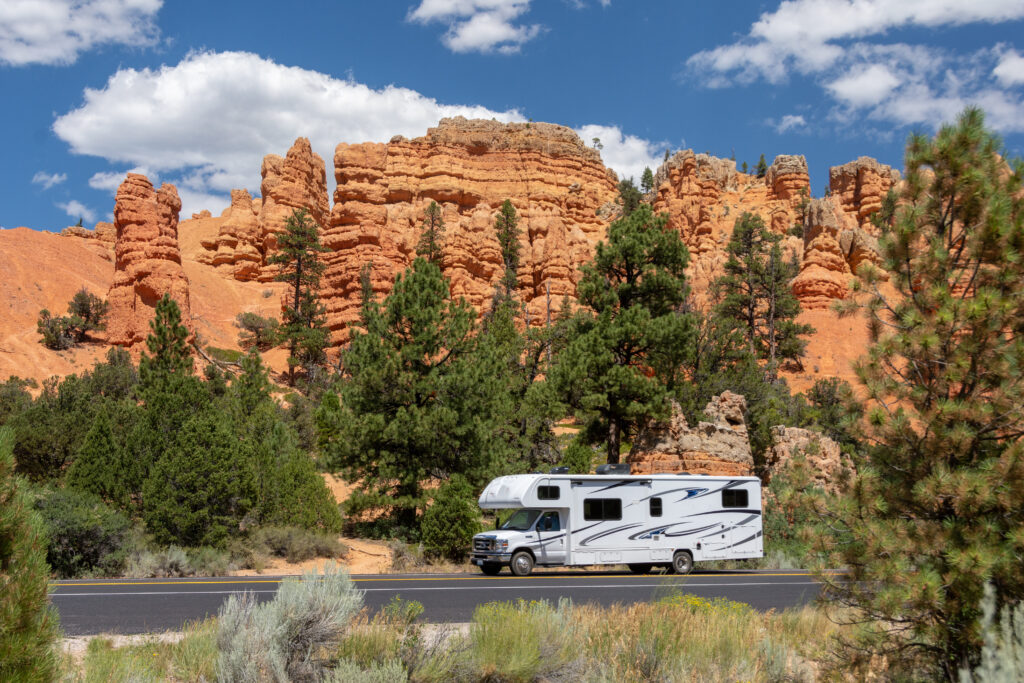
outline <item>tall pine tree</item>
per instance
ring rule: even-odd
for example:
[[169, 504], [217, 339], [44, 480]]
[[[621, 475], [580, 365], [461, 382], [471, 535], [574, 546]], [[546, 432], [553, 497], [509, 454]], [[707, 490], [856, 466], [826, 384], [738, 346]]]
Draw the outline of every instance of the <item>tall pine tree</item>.
[[503, 302], [512, 301], [518, 285], [519, 250], [520, 246], [519, 241], [518, 216], [515, 209], [510, 200], [506, 199], [502, 204], [495, 221], [495, 230], [501, 251], [503, 263], [503, 275], [499, 286], [496, 291], [495, 308]]
[[278, 251], [267, 260], [269, 264], [278, 265], [282, 268], [274, 280], [289, 283], [289, 300], [284, 309], [279, 335], [288, 345], [289, 385], [294, 386], [296, 368], [301, 366], [310, 378], [318, 366], [322, 365], [325, 359], [325, 349], [329, 342], [329, 332], [326, 326], [326, 308], [320, 303], [318, 292], [325, 265], [319, 255], [329, 249], [320, 244], [319, 227], [303, 208], [295, 211], [287, 219], [284, 232], [278, 236]]
[[441, 208], [435, 201], [431, 201], [426, 209], [420, 237], [416, 249], [416, 255], [424, 258], [429, 262], [441, 265], [444, 230], [444, 225]]
[[673, 376], [694, 341], [693, 317], [681, 312], [687, 293], [685, 272], [689, 254], [677, 233], [665, 228], [666, 217], [655, 217], [647, 204], [641, 204], [635, 211], [609, 225], [607, 242], [598, 243], [593, 260], [582, 267], [582, 278], [578, 286], [579, 300], [586, 308], [575, 316], [567, 334], [568, 341], [552, 368], [552, 380], [562, 396], [587, 420], [587, 437], [593, 442], [604, 441], [609, 463], [619, 462], [622, 439], [647, 419], [665, 413], [669, 391], [664, 378]]
[[891, 227], [887, 226], [878, 243], [893, 295], [878, 287], [879, 272], [862, 268], [869, 326], [874, 344], [855, 368], [869, 399], [865, 430], [872, 447], [842, 505], [828, 513], [838, 536], [820, 536], [831, 565], [850, 568], [844, 581], [825, 575], [828, 596], [852, 608], [851, 617], [861, 625], [849, 651], [852, 657], [884, 653], [895, 671], [956, 681], [960, 667], [977, 662], [982, 642], [979, 626], [980, 604], [986, 583], [992, 585], [1000, 605], [1024, 600], [1024, 328], [1024, 171], [1020, 162], [1005, 163], [998, 139], [986, 129], [981, 111], [968, 108], [954, 125], [944, 126], [933, 139], [916, 135], [907, 142], [905, 182]]

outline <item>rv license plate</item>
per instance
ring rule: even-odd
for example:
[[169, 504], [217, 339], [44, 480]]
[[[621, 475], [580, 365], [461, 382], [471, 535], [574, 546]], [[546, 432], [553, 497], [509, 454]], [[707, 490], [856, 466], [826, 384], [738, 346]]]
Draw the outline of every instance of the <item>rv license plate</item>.
[[479, 559], [475, 559], [474, 558], [473, 563], [478, 566], [482, 566], [483, 562], [484, 561]]

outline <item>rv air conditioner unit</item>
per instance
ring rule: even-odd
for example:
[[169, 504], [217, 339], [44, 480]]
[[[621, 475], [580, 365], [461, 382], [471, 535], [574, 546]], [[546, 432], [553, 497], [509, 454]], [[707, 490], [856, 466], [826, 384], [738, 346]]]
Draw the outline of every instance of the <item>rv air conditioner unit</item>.
[[565, 466], [561, 466], [559, 467], [554, 467], [550, 469], [549, 474], [569, 474], [569, 468]]

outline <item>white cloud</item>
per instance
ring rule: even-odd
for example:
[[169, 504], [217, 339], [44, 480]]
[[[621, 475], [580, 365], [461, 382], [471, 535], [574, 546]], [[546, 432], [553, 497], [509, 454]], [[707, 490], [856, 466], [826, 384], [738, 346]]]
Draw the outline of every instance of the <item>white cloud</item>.
[[872, 64], [865, 66], [859, 66], [828, 84], [826, 88], [835, 97], [843, 103], [856, 107], [862, 107], [876, 105], [886, 99], [900, 84], [901, 80], [891, 72], [889, 68], [881, 64]]
[[[74, 153], [101, 157], [115, 164], [133, 164], [153, 180], [157, 174], [178, 186], [185, 203], [182, 216], [213, 205], [193, 207], [191, 202], [221, 201], [232, 188], [247, 188], [258, 192], [261, 160], [266, 153], [284, 154], [298, 136], [306, 136], [331, 170], [334, 149], [339, 142], [386, 141], [396, 134], [417, 137], [443, 117], [494, 118], [502, 121], [525, 120], [517, 110], [498, 112], [479, 106], [442, 104], [415, 91], [394, 86], [379, 89], [300, 68], [283, 66], [250, 53], [192, 53], [177, 65], [151, 70], [121, 69], [100, 89], [85, 89], [82, 106], [59, 117], [52, 128]], [[125, 173], [103, 172], [92, 175], [89, 186], [114, 192]]]
[[4, 0], [0, 5], [0, 62], [16, 66], [31, 64], [69, 64], [76, 61], [80, 53], [104, 44], [118, 44], [132, 46], [147, 46], [155, 43], [160, 35], [153, 19], [162, 5], [162, 0]]
[[137, 166], [122, 172], [98, 172], [93, 174], [88, 181], [88, 185], [94, 189], [105, 190], [114, 193], [123, 181], [128, 173], [136, 173], [145, 175], [156, 185], [159, 181], [159, 176], [154, 172], [145, 167]]
[[590, 145], [594, 138], [599, 138], [602, 146], [600, 153], [606, 166], [611, 168], [623, 179], [632, 177], [638, 184], [645, 167], [649, 167], [654, 171], [660, 164], [666, 143], [654, 142], [631, 135], [624, 134], [619, 127], [593, 124], [578, 127], [576, 131], [586, 144]]
[[81, 218], [84, 223], [93, 223], [96, 219], [96, 215], [94, 211], [77, 200], [71, 200], [64, 203], [57, 203], [56, 206], [64, 210], [69, 217], [76, 219]]
[[1012, 86], [1024, 83], [1024, 58], [1015, 51], [1011, 50], [1004, 53], [1001, 57], [999, 63], [993, 71], [993, 75], [1005, 86]]
[[441, 22], [448, 24], [448, 30], [442, 38], [442, 42], [455, 53], [476, 52], [496, 52], [507, 54], [518, 52], [523, 44], [535, 38], [542, 30], [542, 25], [517, 23], [519, 17], [529, 11], [531, 0], [421, 0], [420, 4], [408, 13], [408, 20], [424, 24]]
[[765, 12], [739, 41], [694, 54], [686, 61], [689, 73], [699, 78], [706, 87], [721, 88], [762, 80], [776, 84], [795, 76], [810, 77], [834, 103], [828, 118], [845, 124], [862, 117], [904, 125], [937, 125], [950, 119], [968, 103], [995, 108], [989, 112], [989, 124], [1005, 132], [1021, 130], [1024, 107], [1020, 94], [998, 89], [1024, 84], [1024, 59], [1006, 45], [958, 54], [952, 49], [880, 41], [881, 36], [892, 29], [954, 27], [969, 24], [1015, 21], [1024, 18], [1024, 0], [900, 0], [784, 0], [773, 11]]
[[776, 130], [780, 135], [789, 131], [805, 127], [807, 124], [804, 116], [800, 115], [787, 114], [783, 116], [781, 120], [777, 123], [773, 124]]
[[67, 175], [64, 173], [55, 173], [51, 174], [41, 171], [40, 172], [35, 173], [32, 179], [32, 183], [42, 185], [44, 190], [50, 189], [50, 188], [67, 180]]

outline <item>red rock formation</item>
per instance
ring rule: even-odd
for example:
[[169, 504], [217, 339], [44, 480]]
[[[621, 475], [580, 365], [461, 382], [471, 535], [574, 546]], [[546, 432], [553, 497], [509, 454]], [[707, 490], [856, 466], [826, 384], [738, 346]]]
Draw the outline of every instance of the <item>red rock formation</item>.
[[770, 479], [789, 469], [792, 465], [793, 459], [799, 455], [804, 457], [810, 469], [813, 484], [831, 494], [837, 494], [854, 469], [848, 458], [843, 455], [839, 446], [835, 441], [815, 431], [800, 428], [776, 426], [771, 429], [772, 444], [765, 454], [767, 464], [770, 490]]
[[178, 219], [181, 203], [175, 187], [165, 183], [157, 191], [144, 175], [129, 173], [117, 192], [114, 212], [116, 233], [114, 278], [107, 297], [110, 304], [107, 326], [107, 339], [110, 344], [131, 345], [146, 339], [156, 304], [164, 294], [169, 294], [181, 308], [183, 323], [191, 329], [191, 319], [188, 280], [182, 267], [177, 235]]
[[792, 289], [805, 309], [829, 308], [833, 299], [842, 299], [847, 295], [852, 274], [839, 243], [847, 218], [832, 198], [811, 200], [807, 208], [804, 230], [804, 249], [800, 272], [792, 283]]
[[501, 123], [457, 118], [443, 120], [423, 137], [410, 140], [398, 136], [388, 143], [340, 144], [334, 158], [337, 185], [334, 208], [322, 240], [329, 249], [323, 295], [327, 306], [329, 324], [339, 341], [347, 337], [347, 324], [357, 319], [360, 268], [373, 262], [372, 288], [380, 295], [389, 292], [396, 274], [412, 262], [426, 207], [434, 200], [441, 206], [445, 225], [442, 266], [455, 296], [463, 296], [479, 310], [487, 306], [501, 273], [501, 255], [493, 227], [495, 214], [503, 201], [510, 198], [519, 215], [520, 241], [519, 296], [534, 323], [545, 319], [548, 294], [556, 310], [563, 296], [574, 296], [579, 266], [590, 257], [594, 244], [604, 236], [608, 220], [599, 216], [597, 210], [617, 196], [615, 177], [603, 165], [597, 152], [586, 147], [574, 132], [562, 126], [540, 123]]
[[[286, 220], [297, 209], [306, 209], [313, 221], [323, 228], [327, 227], [330, 213], [326, 183], [326, 174], [324, 160], [313, 152], [307, 138], [299, 137], [283, 158], [272, 154], [264, 157], [261, 170], [262, 181], [261, 186], [262, 203], [259, 208], [259, 223], [261, 234], [260, 252], [265, 256], [273, 252], [277, 244], [277, 234], [284, 232]], [[264, 265], [260, 277], [261, 281], [273, 279], [274, 269]]]
[[70, 226], [61, 231], [61, 236], [70, 236], [99, 241], [112, 247], [116, 238], [116, 233], [113, 224], [105, 222], [97, 222], [93, 230], [90, 230], [81, 226]]
[[641, 431], [626, 459], [633, 474], [645, 474], [670, 472], [732, 476], [746, 476], [753, 472], [753, 462], [744, 415], [746, 404], [743, 396], [726, 391], [711, 400], [704, 412], [713, 421], [703, 422], [692, 428], [688, 425], [679, 406], [673, 402], [671, 420], [651, 424]]
[[874, 159], [866, 156], [843, 165], [831, 168], [829, 174], [830, 194], [837, 199], [842, 210], [853, 218], [861, 228], [872, 234], [878, 234], [871, 222], [869, 217], [881, 208], [882, 202], [888, 191], [899, 182], [900, 174], [889, 166], [881, 164]]
[[765, 182], [769, 189], [769, 198], [790, 201], [795, 207], [805, 198], [810, 198], [810, 184], [807, 163], [805, 157], [801, 155], [778, 155], [769, 167], [765, 176]]
[[258, 217], [258, 210], [247, 190], [231, 190], [231, 205], [223, 212], [217, 238], [202, 241], [203, 248], [209, 250], [196, 256], [199, 262], [214, 266], [235, 279], [243, 281], [257, 279], [264, 264], [264, 256], [259, 247], [262, 241], [262, 232]]

